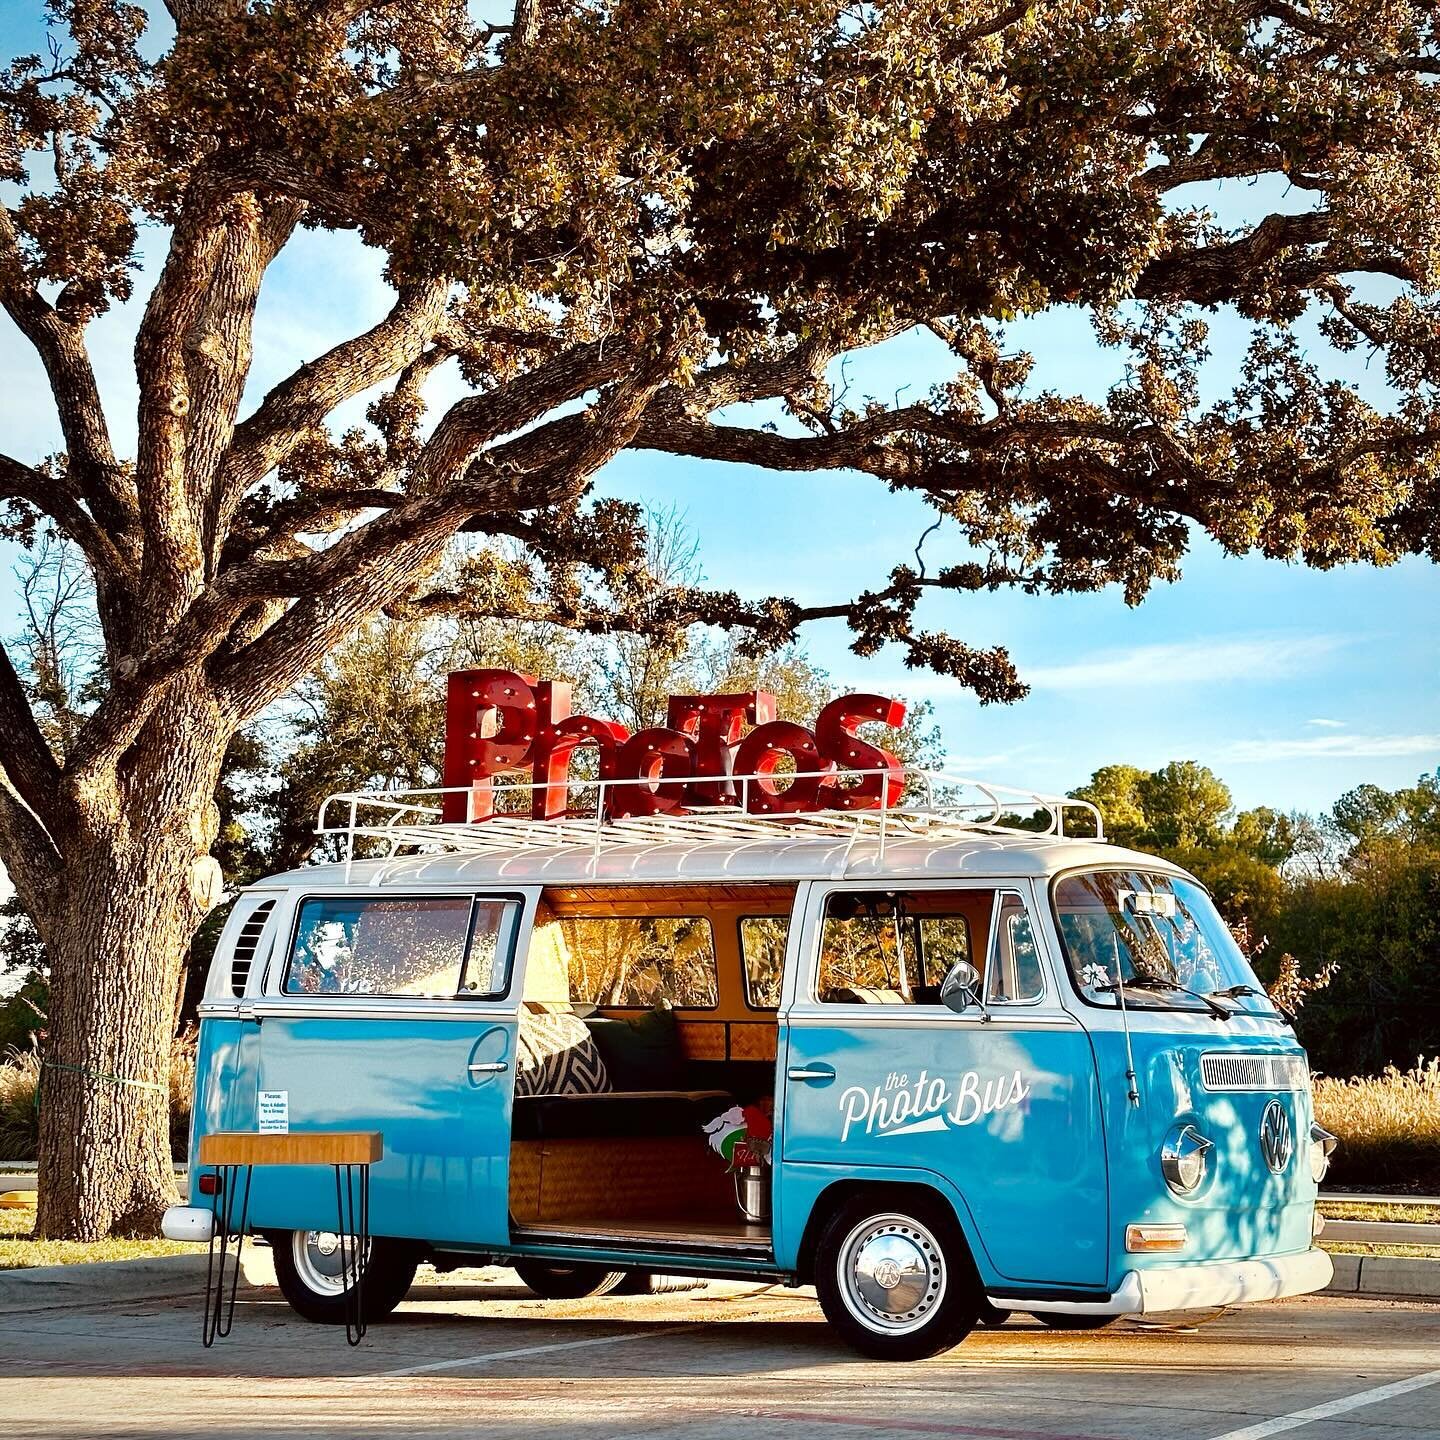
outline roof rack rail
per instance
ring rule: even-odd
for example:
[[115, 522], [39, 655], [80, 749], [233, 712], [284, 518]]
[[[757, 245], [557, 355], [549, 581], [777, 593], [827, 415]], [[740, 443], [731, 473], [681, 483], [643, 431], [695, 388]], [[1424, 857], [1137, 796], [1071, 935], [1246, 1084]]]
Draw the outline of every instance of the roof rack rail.
[[374, 841], [383, 851], [374, 858], [390, 858], [408, 849], [484, 854], [587, 848], [597, 854], [616, 845], [819, 838], [876, 846], [882, 858], [887, 841], [901, 838], [956, 839], [983, 833], [1065, 838], [1065, 813], [1076, 810], [1092, 816], [1095, 839], [1104, 840], [1103, 818], [1090, 802], [973, 779], [943, 768], [902, 767], [906, 785], [900, 802], [862, 809], [823, 809], [776, 814], [753, 813], [750, 806], [753, 793], [775, 794], [777, 785], [820, 777], [852, 784], [869, 775], [894, 775], [889, 769], [732, 775], [737, 804], [696, 807], [658, 815], [613, 818], [609, 802], [616, 790], [639, 787], [651, 794], [680, 787], [682, 779], [569, 780], [566, 799], [590, 802], [558, 819], [534, 819], [532, 800], [556, 786], [496, 778], [490, 782], [495, 813], [476, 821], [446, 822], [441, 819], [446, 795], [471, 795], [469, 787], [337, 792], [322, 802], [315, 834], [342, 839], [344, 861], [353, 861], [359, 841]]

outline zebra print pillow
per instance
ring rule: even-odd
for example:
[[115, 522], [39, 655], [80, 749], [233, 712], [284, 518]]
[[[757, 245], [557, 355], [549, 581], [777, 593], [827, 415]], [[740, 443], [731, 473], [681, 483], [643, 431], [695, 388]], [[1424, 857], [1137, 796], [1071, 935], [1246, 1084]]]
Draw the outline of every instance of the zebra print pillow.
[[537, 1014], [522, 1010], [517, 1044], [515, 1096], [605, 1093], [613, 1088], [605, 1065], [588, 1029], [579, 1017], [570, 1013]]

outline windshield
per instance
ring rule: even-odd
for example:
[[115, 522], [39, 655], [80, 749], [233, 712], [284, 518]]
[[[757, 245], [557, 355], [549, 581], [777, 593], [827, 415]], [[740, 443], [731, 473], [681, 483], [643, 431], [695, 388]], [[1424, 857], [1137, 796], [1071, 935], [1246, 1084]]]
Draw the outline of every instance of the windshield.
[[[1124, 982], [1124, 1004], [1133, 1008], [1204, 1009], [1204, 1004], [1176, 987], [1206, 995], [1251, 987], [1258, 993], [1263, 989], [1205, 891], [1195, 882], [1161, 875], [1130, 871], [1105, 871], [1062, 878], [1053, 889], [1057, 923], [1073, 979], [1084, 1000], [1100, 1005], [1118, 1005], [1117, 982]], [[1241, 1010], [1277, 1013], [1265, 994], [1237, 994], [1223, 998], [1224, 1005]]]

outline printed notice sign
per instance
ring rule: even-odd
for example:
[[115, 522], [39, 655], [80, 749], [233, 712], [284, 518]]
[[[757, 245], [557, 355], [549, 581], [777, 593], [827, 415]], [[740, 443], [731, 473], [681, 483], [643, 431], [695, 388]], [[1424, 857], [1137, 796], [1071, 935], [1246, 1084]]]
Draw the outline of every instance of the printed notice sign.
[[260, 1091], [258, 1095], [258, 1129], [260, 1133], [288, 1133], [289, 1128], [288, 1105], [288, 1090]]

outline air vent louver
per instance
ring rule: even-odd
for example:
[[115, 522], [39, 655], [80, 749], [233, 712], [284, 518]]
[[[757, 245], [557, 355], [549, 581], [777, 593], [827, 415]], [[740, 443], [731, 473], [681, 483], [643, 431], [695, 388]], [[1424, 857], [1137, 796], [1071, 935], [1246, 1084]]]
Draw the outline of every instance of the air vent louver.
[[246, 919], [236, 940], [230, 964], [230, 990], [237, 998], [244, 995], [258, 946], [276, 901], [271, 899], [260, 903]]
[[1212, 1052], [1201, 1056], [1202, 1082], [1206, 1090], [1240, 1092], [1302, 1091], [1308, 1088], [1309, 1076], [1305, 1057], [1295, 1054], [1250, 1054], [1223, 1052]]

